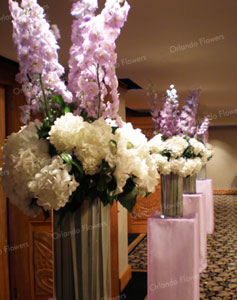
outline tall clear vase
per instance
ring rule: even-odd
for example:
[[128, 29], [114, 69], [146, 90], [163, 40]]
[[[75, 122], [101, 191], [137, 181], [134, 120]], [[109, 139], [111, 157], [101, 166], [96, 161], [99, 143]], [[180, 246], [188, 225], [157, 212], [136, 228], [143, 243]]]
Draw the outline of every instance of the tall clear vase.
[[197, 175], [197, 179], [202, 180], [208, 179], [207, 178], [207, 173], [206, 166], [205, 164]]
[[54, 280], [55, 284], [54, 288], [55, 292], [56, 300], [94, 300], [109, 299], [111, 296], [110, 251], [110, 205], [104, 207], [102, 202], [97, 198], [93, 204], [86, 199], [80, 208], [76, 212], [67, 214], [59, 226], [59, 215], [55, 213], [53, 221], [54, 225]]
[[163, 217], [167, 217], [178, 218], [182, 217], [183, 213], [183, 178], [176, 174], [171, 173], [168, 175], [161, 175], [161, 212]]
[[196, 192], [196, 182], [197, 176], [196, 174], [192, 176], [189, 176], [183, 179], [183, 193], [186, 194], [195, 194]]

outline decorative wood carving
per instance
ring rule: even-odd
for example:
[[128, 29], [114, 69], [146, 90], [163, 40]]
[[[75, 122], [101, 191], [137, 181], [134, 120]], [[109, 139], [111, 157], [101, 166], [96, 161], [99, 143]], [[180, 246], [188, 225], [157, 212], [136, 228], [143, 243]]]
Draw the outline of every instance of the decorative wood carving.
[[35, 293], [36, 296], [45, 295], [49, 295], [53, 294], [53, 262], [52, 239], [52, 234], [48, 232], [40, 231], [42, 232], [35, 231], [33, 234], [33, 248], [34, 254], [33, 258], [34, 266]]
[[158, 184], [154, 193], [149, 195], [147, 198], [143, 198], [141, 197], [137, 199], [137, 202], [135, 207], [134, 208], [134, 216], [132, 216], [132, 219], [137, 220], [146, 220], [146, 219], [154, 214], [154, 212], [160, 209], [160, 184]]

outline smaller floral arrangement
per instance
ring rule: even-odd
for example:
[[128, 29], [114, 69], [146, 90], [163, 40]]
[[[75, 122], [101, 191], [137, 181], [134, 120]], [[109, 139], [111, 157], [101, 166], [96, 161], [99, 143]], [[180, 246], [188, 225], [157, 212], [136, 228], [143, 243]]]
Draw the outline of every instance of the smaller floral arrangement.
[[174, 88], [174, 85], [170, 85], [171, 90], [167, 90], [163, 107], [161, 110], [157, 105], [157, 92], [154, 96], [156, 106], [154, 104], [151, 112], [156, 135], [149, 141], [150, 149], [160, 174], [167, 175], [171, 173], [177, 174], [183, 177], [191, 176], [199, 172], [204, 165], [211, 159], [213, 152], [211, 145], [207, 143], [209, 121], [206, 117], [198, 129], [196, 122], [197, 104], [197, 99], [200, 93], [200, 90], [193, 90], [190, 97], [186, 98], [186, 104], [180, 114], [178, 109], [179, 105], [177, 92]]
[[191, 176], [197, 173], [201, 170], [202, 166], [205, 165], [212, 155], [212, 151], [210, 147], [200, 142], [194, 138], [182, 137], [177, 135], [170, 138], [166, 139], [160, 134], [159, 134], [149, 141], [149, 145], [158, 169], [159, 174], [167, 175], [171, 173], [177, 174], [183, 177]]

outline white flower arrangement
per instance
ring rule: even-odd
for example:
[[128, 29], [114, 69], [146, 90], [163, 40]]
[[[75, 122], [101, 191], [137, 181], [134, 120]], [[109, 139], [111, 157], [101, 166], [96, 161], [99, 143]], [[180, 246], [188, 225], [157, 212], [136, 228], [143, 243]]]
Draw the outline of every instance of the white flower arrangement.
[[[39, 139], [37, 132], [42, 124], [38, 122], [23, 127], [20, 131], [9, 136], [3, 148], [4, 158], [2, 173], [4, 190], [11, 201], [15, 204], [26, 214], [32, 216], [38, 215], [42, 208], [44, 212], [51, 209], [58, 210], [65, 207], [79, 187], [83, 193], [83, 186], [94, 179], [97, 186], [92, 186], [92, 191], [97, 189], [101, 192], [107, 191], [112, 199], [116, 198], [131, 211], [138, 195], [143, 196], [154, 191], [157, 183], [158, 174], [146, 138], [139, 129], [134, 129], [130, 123], [123, 123], [123, 128], [111, 127], [108, 121], [101, 118], [96, 120], [92, 123], [86, 122], [82, 118], [71, 113], [67, 113], [56, 120], [49, 131], [47, 139]], [[128, 198], [120, 196], [127, 190], [129, 179], [132, 187]], [[49, 146], [54, 147], [54, 153], [49, 156]], [[115, 186], [108, 189], [113, 177], [115, 181]], [[99, 188], [96, 179], [100, 180], [100, 174], [103, 181]], [[84, 182], [85, 178], [90, 178], [89, 181]], [[82, 177], [78, 176], [79, 169]]]
[[171, 173], [177, 174], [183, 177], [192, 176], [197, 173], [201, 170], [202, 166], [206, 164], [208, 159], [210, 159], [213, 153], [209, 145], [203, 143], [194, 138], [183, 137], [177, 135], [166, 139], [165, 140], [161, 134], [158, 134], [149, 141], [150, 150], [156, 163], [159, 174], [167, 175]]

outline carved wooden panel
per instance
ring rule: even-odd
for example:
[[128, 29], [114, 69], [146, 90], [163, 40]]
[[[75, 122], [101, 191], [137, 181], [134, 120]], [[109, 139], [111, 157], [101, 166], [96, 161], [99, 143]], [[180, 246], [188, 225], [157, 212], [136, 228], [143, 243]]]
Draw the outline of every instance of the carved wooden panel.
[[48, 295], [53, 293], [53, 263], [52, 240], [52, 234], [45, 232], [34, 232], [33, 235], [34, 260], [35, 271], [35, 277], [34, 275], [35, 283], [35, 296], [42, 295]]
[[160, 184], [158, 184], [155, 192], [151, 194], [146, 198], [139, 197], [137, 200], [136, 207], [135, 205], [134, 212], [134, 216], [132, 216], [132, 219], [135, 220], [145, 220], [149, 217], [153, 215], [155, 211], [160, 209]]
[[30, 226], [31, 228], [30, 232], [31, 240], [30, 262], [31, 268], [31, 279], [33, 282], [33, 288], [31, 294], [32, 300], [38, 300], [38, 299], [42, 300], [50, 298], [53, 294], [53, 257], [52, 228], [50, 223], [38, 222], [31, 222]]

